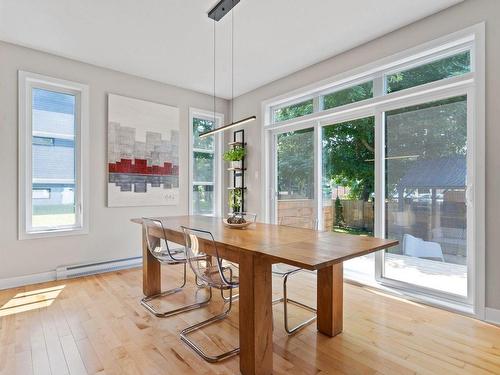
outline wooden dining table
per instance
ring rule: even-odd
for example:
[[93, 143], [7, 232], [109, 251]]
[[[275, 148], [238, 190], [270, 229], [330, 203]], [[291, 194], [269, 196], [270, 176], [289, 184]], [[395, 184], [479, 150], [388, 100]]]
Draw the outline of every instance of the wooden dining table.
[[[165, 235], [160, 226], [149, 231], [149, 235], [158, 239], [166, 237], [172, 242], [184, 244], [183, 226], [210, 231], [213, 235], [216, 243], [218, 255], [227, 260], [239, 264], [239, 314], [240, 370], [242, 375], [268, 375], [273, 373], [273, 339], [272, 284], [272, 264], [283, 263], [309, 270], [317, 270], [317, 330], [322, 334], [333, 338], [343, 331], [343, 262], [361, 256], [397, 245], [398, 241], [370, 237], [345, 234], [260, 223], [254, 223], [245, 229], [235, 229], [226, 227], [221, 218], [202, 216], [177, 216], [161, 218], [164, 223]], [[143, 292], [146, 297], [161, 293], [161, 273], [160, 263], [148, 252], [144, 228], [143, 231]], [[205, 250], [207, 254], [215, 256], [213, 247], [207, 246]], [[141, 224], [143, 219], [137, 218], [132, 222]]]

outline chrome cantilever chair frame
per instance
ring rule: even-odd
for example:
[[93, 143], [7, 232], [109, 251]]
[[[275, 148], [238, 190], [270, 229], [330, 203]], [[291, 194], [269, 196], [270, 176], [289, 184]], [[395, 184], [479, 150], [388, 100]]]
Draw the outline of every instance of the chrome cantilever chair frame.
[[[161, 264], [172, 265], [183, 265], [183, 280], [181, 285], [175, 288], [150, 296], [145, 297], [141, 299], [141, 305], [145, 307], [148, 311], [157, 317], [163, 318], [175, 315], [184, 312], [200, 308], [206, 306], [210, 301], [212, 297], [212, 292], [210, 288], [208, 292], [209, 294], [206, 300], [183, 306], [167, 311], [159, 311], [153, 306], [149, 302], [159, 298], [175, 294], [182, 291], [187, 282], [187, 262], [186, 258], [176, 258], [169, 247], [166, 232], [162, 220], [158, 219], [143, 218], [143, 229], [145, 233], [148, 250]], [[155, 225], [159, 224], [164, 235], [164, 239], [166, 246], [166, 254], [160, 257], [157, 253], [156, 255], [148, 236], [148, 225]], [[196, 277], [195, 282], [198, 288], [203, 288], [206, 286], [199, 283]], [[158, 245], [161, 248], [161, 238]], [[165, 254], [165, 252], [160, 252], [160, 254]]]
[[[239, 347], [218, 355], [210, 355], [203, 351], [201, 347], [188, 337], [189, 334], [211, 324], [224, 319], [228, 316], [231, 310], [234, 297], [232, 291], [240, 285], [236, 282], [233, 282], [233, 272], [230, 266], [224, 267], [222, 260], [219, 256], [214, 238], [211, 232], [182, 226], [186, 242], [186, 257], [191, 268], [201, 281], [211, 288], [219, 288], [226, 305], [226, 299], [223, 294], [223, 290], [229, 290], [230, 295], [227, 298], [227, 308], [222, 313], [183, 329], [180, 333], [181, 340], [185, 343], [206, 361], [211, 363], [215, 363], [238, 354], [241, 351]], [[197, 247], [199, 246], [197, 233], [204, 235], [206, 240], [210, 242], [214, 249], [215, 253], [217, 271], [211, 272], [205, 275], [192, 263], [199, 261], [201, 254], [195, 255], [192, 249], [193, 243], [193, 239], [196, 238], [196, 243], [197, 251], [202, 251]], [[220, 279], [216, 282], [213, 278], [207, 275], [217, 273]], [[229, 281], [224, 274], [225, 270], [229, 271]]]
[[[291, 266], [286, 266], [290, 268], [281, 271], [278, 264], [272, 266], [274, 267], [272, 271], [273, 275], [282, 277], [283, 281], [283, 297], [272, 300], [272, 304], [283, 303], [284, 315], [284, 328], [287, 334], [291, 335], [308, 325], [316, 320], [317, 316], [316, 317], [317, 310], [312, 307], [288, 297], [287, 284], [289, 277], [304, 270], [303, 269]], [[291, 328], [289, 327], [288, 308], [288, 304], [292, 304], [315, 314], [315, 315]], [[312, 229], [317, 230], [318, 225], [316, 220], [312, 219]], [[283, 221], [283, 216], [280, 220], [280, 226]], [[293, 217], [297, 219], [301, 217]]]
[[[290, 336], [302, 328], [308, 325], [316, 320], [316, 314], [317, 310], [312, 307], [288, 297], [287, 286], [287, 282], [289, 277], [304, 270], [303, 269], [297, 268], [281, 272], [277, 271], [277, 269], [273, 267], [273, 275], [282, 277], [283, 281], [283, 297], [277, 298], [272, 301], [273, 304], [283, 303], [284, 317], [284, 329]], [[288, 308], [288, 303], [304, 309], [315, 314], [315, 315], [308, 319], [291, 328], [289, 327]]]

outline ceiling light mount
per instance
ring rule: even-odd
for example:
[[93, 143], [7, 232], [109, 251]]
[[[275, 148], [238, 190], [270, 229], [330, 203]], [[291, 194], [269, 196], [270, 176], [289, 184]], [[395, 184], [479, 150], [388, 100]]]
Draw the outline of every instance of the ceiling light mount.
[[241, 0], [220, 0], [215, 7], [210, 10], [207, 16], [215, 21], [219, 21], [235, 7], [240, 1]]

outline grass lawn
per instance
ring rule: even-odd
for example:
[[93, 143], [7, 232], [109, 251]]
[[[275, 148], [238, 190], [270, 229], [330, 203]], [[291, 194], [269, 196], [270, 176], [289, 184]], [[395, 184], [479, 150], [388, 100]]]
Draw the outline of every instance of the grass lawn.
[[336, 227], [336, 225], [333, 229], [334, 232], [350, 234], [364, 236], [368, 236], [372, 237], [373, 236], [373, 232], [365, 230], [365, 229], [346, 227]]

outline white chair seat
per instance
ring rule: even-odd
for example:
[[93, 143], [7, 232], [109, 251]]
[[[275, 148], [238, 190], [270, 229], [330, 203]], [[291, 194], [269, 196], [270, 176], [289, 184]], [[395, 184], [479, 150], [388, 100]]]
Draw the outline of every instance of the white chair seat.
[[423, 239], [415, 237], [409, 234], [405, 234], [403, 237], [403, 253], [409, 256], [421, 258], [437, 258], [444, 262], [444, 258], [441, 246], [438, 242], [424, 241]]

